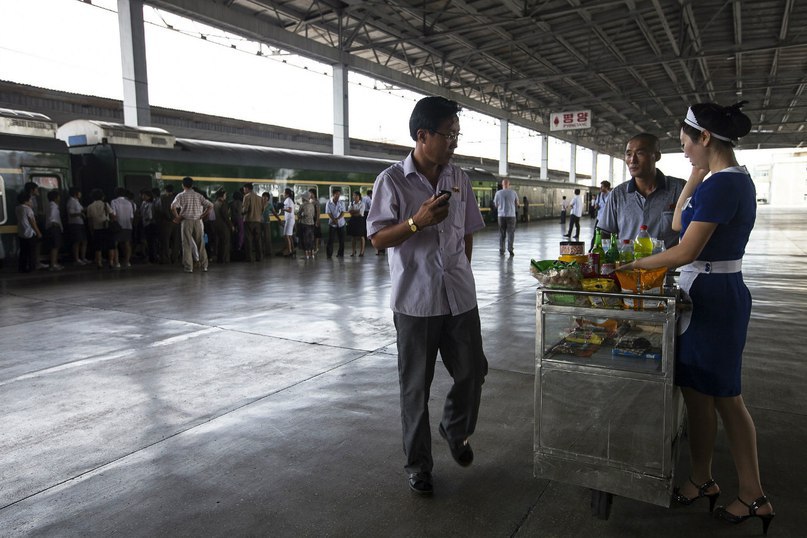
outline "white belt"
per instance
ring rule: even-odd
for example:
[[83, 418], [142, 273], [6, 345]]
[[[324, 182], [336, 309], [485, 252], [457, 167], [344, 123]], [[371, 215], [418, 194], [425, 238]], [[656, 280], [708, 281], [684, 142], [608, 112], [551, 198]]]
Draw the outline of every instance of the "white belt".
[[742, 259], [737, 260], [719, 261], [713, 261], [715, 262], [697, 260], [679, 268], [679, 272], [692, 272], [709, 274], [710, 273], [734, 273], [742, 271]]

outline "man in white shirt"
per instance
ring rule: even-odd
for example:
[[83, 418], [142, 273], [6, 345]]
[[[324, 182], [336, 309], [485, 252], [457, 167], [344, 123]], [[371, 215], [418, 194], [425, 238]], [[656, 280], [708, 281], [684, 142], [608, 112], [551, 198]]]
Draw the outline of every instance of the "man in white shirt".
[[583, 212], [583, 203], [580, 194], [580, 188], [574, 190], [574, 197], [570, 205], [569, 212], [569, 225], [568, 232], [563, 236], [570, 239], [573, 226], [575, 229], [575, 234], [574, 236], [575, 240], [579, 240], [580, 228], [579, 222]]
[[344, 218], [345, 207], [343, 202], [340, 201], [341, 189], [335, 187], [332, 192], [332, 197], [326, 204], [326, 213], [329, 219], [329, 233], [326, 250], [327, 259], [331, 259], [333, 255], [333, 249], [334, 239], [338, 238], [339, 245], [336, 257], [340, 258], [344, 256], [345, 230], [346, 222]]
[[[124, 248], [123, 251], [123, 267], [132, 267], [130, 262], [132, 251], [132, 233], [135, 208], [134, 203], [127, 198], [127, 190], [121, 187], [117, 187], [114, 193], [116, 197], [110, 203], [115, 219], [120, 226], [120, 230], [116, 232], [115, 240], [116, 244], [122, 244]], [[116, 264], [119, 268], [122, 264]]]
[[510, 256], [514, 256], [514, 236], [516, 216], [516, 208], [518, 204], [518, 197], [514, 190], [510, 190], [510, 182], [507, 178], [502, 181], [502, 189], [497, 191], [494, 197], [494, 203], [497, 207], [499, 228], [500, 232], [499, 251], [500, 255], [504, 255], [505, 237], [507, 238], [507, 246]]

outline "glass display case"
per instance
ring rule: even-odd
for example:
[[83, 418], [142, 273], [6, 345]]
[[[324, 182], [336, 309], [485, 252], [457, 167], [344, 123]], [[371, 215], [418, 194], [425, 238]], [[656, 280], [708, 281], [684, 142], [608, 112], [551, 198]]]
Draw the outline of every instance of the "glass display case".
[[600, 518], [608, 518], [613, 494], [664, 506], [669, 506], [679, 438], [683, 427], [683, 406], [680, 392], [673, 384], [676, 309], [679, 305], [675, 295], [639, 295], [539, 289], [537, 294], [536, 329], [534, 467], [536, 477], [574, 484], [592, 489], [592, 511]]

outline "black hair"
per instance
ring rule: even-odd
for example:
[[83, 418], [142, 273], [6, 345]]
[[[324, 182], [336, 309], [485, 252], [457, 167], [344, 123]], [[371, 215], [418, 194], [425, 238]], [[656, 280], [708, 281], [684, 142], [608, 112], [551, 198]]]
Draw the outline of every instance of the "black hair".
[[147, 188], [145, 188], [140, 191], [141, 196], [146, 196], [148, 201], [152, 201], [153, 199], [153, 195], [151, 189]]
[[103, 200], [104, 196], [103, 190], [95, 188], [97, 189], [93, 189], [90, 193], [90, 197], [93, 201], [102, 200]]
[[611, 187], [611, 183], [609, 181], [605, 180], [601, 182], [601, 186], [606, 186], [604, 187], [609, 188]]
[[655, 153], [661, 153], [660, 148], [660, 142], [657, 136], [647, 132], [643, 132], [636, 135], [630, 138], [628, 142], [635, 140], [640, 140], [651, 146]]
[[411, 114], [409, 122], [409, 129], [412, 140], [417, 141], [417, 131], [423, 129], [433, 132], [437, 131], [442, 123], [448, 118], [452, 118], [460, 112], [461, 108], [457, 102], [438, 96], [426, 97], [417, 102]]
[[247, 183], [244, 183], [243, 187], [251, 191], [253, 190], [253, 183], [249, 182], [245, 182]]
[[31, 193], [35, 190], [39, 188], [38, 184], [32, 181], [31, 181], [24, 183], [24, 190], [30, 194]]
[[582, 191], [578, 188], [579, 189], [574, 189], [574, 193], [575, 195], [579, 195], [581, 192]]
[[361, 195], [360, 191], [356, 190], [357, 191], [353, 191], [353, 195], [356, 196], [362, 197], [361, 196]]
[[127, 193], [126, 189], [122, 187], [116, 187], [114, 191], [114, 196], [117, 197], [126, 197]]
[[193, 183], [193, 179], [190, 177], [185, 176], [182, 180], [182, 185], [187, 188], [188, 188], [192, 187]]
[[284, 190], [284, 194], [289, 197], [293, 198], [293, 192], [291, 188], [285, 188]]
[[[730, 106], [722, 106], [716, 103], [701, 103], [695, 104], [690, 107], [699, 125], [705, 130], [730, 139], [730, 142], [714, 139], [720, 142], [733, 146], [733, 143], [750, 132], [752, 124], [750, 118], [740, 110], [749, 101], [742, 101]], [[685, 134], [695, 141], [700, 137], [701, 131], [687, 124], [682, 121], [681, 126]]]
[[332, 190], [331, 194], [337, 193], [337, 192], [341, 194], [342, 191], [341, 188], [337, 187], [334, 187]]
[[59, 198], [60, 194], [60, 192], [59, 191], [54, 189], [55, 190], [51, 190], [47, 193], [47, 197], [48, 201], [55, 201]]
[[234, 201], [237, 200], [243, 200], [243, 194], [240, 190], [236, 189], [232, 194], [232, 198]]
[[69, 188], [69, 195], [73, 197], [76, 197], [81, 191], [78, 187], [74, 186], [73, 186]]
[[19, 204], [24, 204], [30, 200], [31, 196], [30, 192], [27, 192], [24, 190], [18, 194], [17, 199], [17, 200]]

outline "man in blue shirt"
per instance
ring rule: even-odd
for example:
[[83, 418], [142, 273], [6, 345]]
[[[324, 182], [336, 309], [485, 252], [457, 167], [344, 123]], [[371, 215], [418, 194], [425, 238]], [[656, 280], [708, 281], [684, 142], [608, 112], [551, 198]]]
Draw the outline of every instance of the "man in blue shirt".
[[499, 250], [500, 255], [504, 255], [505, 237], [507, 238], [507, 246], [510, 256], [514, 256], [514, 236], [516, 216], [516, 208], [518, 204], [518, 198], [516, 192], [510, 189], [510, 182], [507, 178], [502, 181], [502, 189], [497, 191], [494, 197], [494, 202], [497, 208], [500, 233]]
[[663, 240], [667, 249], [678, 243], [678, 233], [672, 229], [673, 213], [680, 194], [686, 182], [682, 179], [664, 175], [655, 165], [661, 157], [659, 139], [652, 134], [642, 133], [631, 138], [626, 145], [625, 160], [631, 175], [630, 181], [620, 184], [611, 191], [604, 207], [599, 213], [597, 227], [606, 232], [602, 237], [608, 237], [612, 234], [617, 234], [619, 238], [633, 240], [637, 234], [641, 225], [647, 225], [651, 237]]
[[484, 224], [468, 176], [458, 167], [450, 164], [460, 133], [457, 103], [441, 97], [426, 97], [417, 103], [410, 118], [410, 136], [416, 143], [415, 149], [402, 161], [391, 166], [379, 175], [373, 187], [374, 201], [367, 220], [367, 233], [375, 247], [388, 249], [392, 285], [391, 304], [397, 334], [398, 362], [405, 468], [410, 489], [421, 496], [433, 493], [431, 442], [428, 401], [438, 351], [453, 381], [445, 402], [438, 431], [447, 442], [453, 458], [462, 466], [471, 465], [474, 456], [468, 440], [475, 428], [487, 363], [482, 347], [481, 330], [471, 263], [473, 233], [483, 228]]

